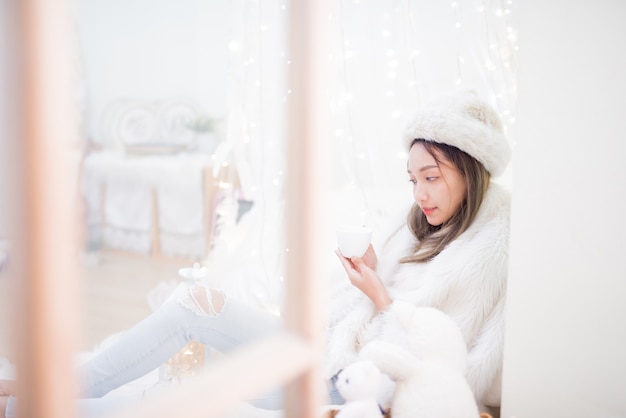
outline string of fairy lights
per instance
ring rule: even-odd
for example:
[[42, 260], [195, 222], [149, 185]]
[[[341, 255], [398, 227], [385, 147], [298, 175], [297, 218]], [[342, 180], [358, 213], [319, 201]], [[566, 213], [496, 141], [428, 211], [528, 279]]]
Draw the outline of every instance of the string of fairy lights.
[[[378, 194], [404, 170], [389, 170], [408, 156], [399, 140], [405, 117], [430, 94], [459, 86], [470, 85], [489, 97], [501, 114], [506, 129], [515, 122], [517, 33], [514, 22], [515, 14], [513, 0], [485, 0], [438, 2], [407, 0], [387, 1], [365, 0], [331, 0], [328, 14], [329, 45], [328, 60], [330, 78], [327, 92], [332, 154], [329, 158], [334, 188], [355, 195], [354, 216], [364, 221], [373, 216], [384, 214], [386, 201]], [[286, 81], [287, 69], [291, 63], [287, 50], [287, 23], [289, 3], [285, 1], [233, 0], [233, 30], [230, 42], [229, 125], [225, 151], [213, 156], [219, 166], [234, 166], [240, 178], [243, 196], [259, 205], [281, 207], [284, 197], [285, 170], [286, 118], [291, 93]], [[274, 226], [263, 226], [255, 245], [250, 246], [250, 256], [267, 258], [264, 285], [283, 280], [282, 261], [289, 250], [279, 243]], [[268, 294], [259, 289], [258, 299], [268, 298]], [[267, 242], [277, 241], [276, 248], [268, 249]], [[224, 189], [234, 187], [226, 181]]]

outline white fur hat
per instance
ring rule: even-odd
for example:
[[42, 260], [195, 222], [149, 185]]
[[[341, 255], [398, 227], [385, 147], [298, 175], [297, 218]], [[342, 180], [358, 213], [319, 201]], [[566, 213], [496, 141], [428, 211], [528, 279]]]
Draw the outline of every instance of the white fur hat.
[[503, 173], [510, 159], [510, 147], [504, 135], [502, 124], [495, 110], [483, 100], [472, 90], [461, 90], [456, 93], [440, 96], [430, 101], [410, 119], [404, 134], [405, 143], [410, 146], [414, 139], [422, 139], [453, 146], [467, 153], [483, 164], [492, 176], [496, 177]]

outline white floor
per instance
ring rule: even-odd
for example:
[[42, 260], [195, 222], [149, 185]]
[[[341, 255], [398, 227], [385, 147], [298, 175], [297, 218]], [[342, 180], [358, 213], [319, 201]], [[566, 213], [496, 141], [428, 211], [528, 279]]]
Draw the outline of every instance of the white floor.
[[[189, 262], [183, 261], [162, 260], [128, 254], [106, 252], [83, 257], [80, 268], [80, 277], [83, 288], [82, 317], [83, 326], [81, 351], [90, 351], [106, 337], [128, 328], [143, 318], [151, 312], [147, 296], [149, 292], [160, 284], [179, 280], [178, 269], [189, 266]], [[12, 347], [9, 303], [10, 293], [10, 285], [7, 271], [0, 272], [0, 357], [10, 357]]]

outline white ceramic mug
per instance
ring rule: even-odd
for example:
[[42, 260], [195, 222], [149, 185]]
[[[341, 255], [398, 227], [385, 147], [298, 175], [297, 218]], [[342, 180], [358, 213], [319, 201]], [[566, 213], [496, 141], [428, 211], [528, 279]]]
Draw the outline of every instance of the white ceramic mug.
[[339, 226], [336, 231], [338, 246], [341, 253], [345, 258], [358, 257], [362, 257], [365, 253], [371, 241], [372, 235], [372, 228], [365, 226]]

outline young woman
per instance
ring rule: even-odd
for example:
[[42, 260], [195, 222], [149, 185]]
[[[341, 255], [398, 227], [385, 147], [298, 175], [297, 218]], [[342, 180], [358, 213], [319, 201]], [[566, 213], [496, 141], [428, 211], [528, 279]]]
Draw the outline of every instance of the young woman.
[[[326, 374], [329, 379], [339, 370], [357, 358], [360, 347], [377, 338], [392, 321], [394, 309], [402, 303], [439, 308], [457, 322], [469, 349], [467, 379], [480, 405], [499, 406], [504, 324], [504, 308], [507, 272], [509, 208], [508, 194], [490, 180], [506, 169], [510, 154], [500, 121], [494, 110], [472, 92], [463, 91], [433, 101], [413, 118], [404, 136], [409, 154], [407, 169], [413, 188], [414, 204], [402, 226], [393, 233], [378, 256], [371, 246], [362, 258], [347, 259], [337, 253], [352, 286], [335, 296], [329, 331]], [[82, 369], [85, 383], [85, 398], [99, 398], [110, 391], [155, 369], [190, 340], [197, 340], [224, 352], [280, 329], [280, 319], [240, 303], [218, 290], [196, 286], [180, 299], [164, 304], [159, 310], [124, 334], [117, 344], [99, 354]], [[10, 384], [0, 382], [0, 404], [7, 403], [6, 416], [13, 417], [15, 402]], [[254, 402], [260, 408], [281, 408], [281, 397], [278, 391]], [[84, 403], [100, 413], [105, 407], [106, 399], [85, 399]], [[329, 397], [332, 403], [343, 402], [332, 389]]]
[[491, 181], [491, 177], [502, 173], [509, 161], [510, 153], [497, 113], [470, 91], [441, 98], [414, 116], [405, 134], [409, 155], [407, 169], [413, 188], [414, 203], [404, 224], [389, 237], [378, 259], [371, 247], [362, 259], [341, 260], [351, 282], [360, 292], [346, 292], [334, 300], [332, 312], [338, 320], [331, 327], [327, 360], [328, 373], [356, 359], [360, 347], [380, 336], [386, 326], [391, 328], [395, 301], [438, 308], [456, 320], [465, 339], [469, 353], [466, 377], [480, 406], [499, 406], [504, 328], [504, 310], [508, 257], [509, 213], [509, 195], [504, 189]]

